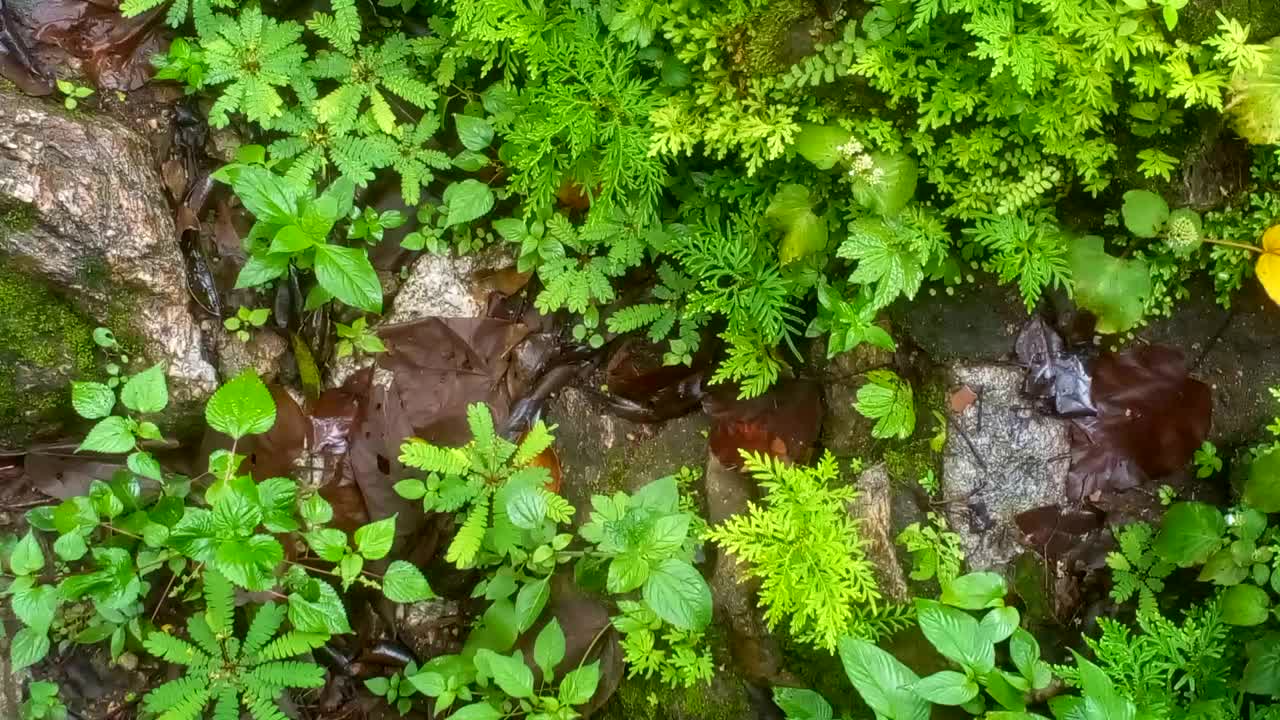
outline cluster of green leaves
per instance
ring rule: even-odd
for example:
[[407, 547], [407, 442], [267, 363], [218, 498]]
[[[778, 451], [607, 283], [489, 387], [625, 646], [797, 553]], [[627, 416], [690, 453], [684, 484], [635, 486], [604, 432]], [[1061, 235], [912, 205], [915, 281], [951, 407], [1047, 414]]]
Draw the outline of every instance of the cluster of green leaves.
[[1152, 542], [1156, 531], [1147, 523], [1133, 523], [1114, 532], [1120, 550], [1109, 552], [1105, 561], [1112, 572], [1113, 585], [1111, 595], [1116, 602], [1123, 604], [1137, 594], [1140, 607], [1148, 611], [1157, 609], [1157, 594], [1164, 590], [1164, 581], [1175, 569], [1174, 565], [1157, 558], [1152, 548]]
[[224, 328], [235, 335], [240, 342], [248, 342], [251, 336], [251, 329], [263, 328], [270, 316], [271, 308], [251, 308], [240, 306], [234, 316], [226, 318], [223, 322]]
[[22, 703], [20, 720], [67, 720], [67, 710], [59, 696], [59, 688], [56, 683], [45, 681], [35, 681], [28, 686], [28, 699]]
[[[110, 414], [118, 401], [110, 386], [91, 383], [73, 384], [73, 404], [85, 417], [98, 420], [81, 449], [125, 456], [125, 467], [106, 481], [93, 480], [87, 494], [28, 512], [31, 530], [9, 550], [4, 592], [23, 627], [13, 637], [9, 656], [15, 668], [29, 667], [46, 657], [55, 637], [62, 645], [107, 643], [113, 658], [142, 647], [167, 660], [189, 665], [193, 672], [147, 696], [147, 708], [168, 718], [196, 718], [210, 701], [224, 717], [242, 702], [257, 717], [283, 717], [273, 706], [282, 688], [318, 685], [323, 672], [275, 662], [310, 651], [336, 634], [352, 632], [340, 596], [328, 581], [311, 573], [341, 578], [344, 587], [357, 580], [399, 603], [434, 597], [421, 571], [405, 561], [392, 561], [380, 577], [361, 572], [365, 561], [385, 558], [394, 538], [394, 516], [356, 529], [354, 549], [348, 549], [346, 533], [326, 526], [334, 510], [319, 495], [284, 477], [257, 481], [239, 469], [245, 458], [234, 451], [241, 439], [272, 429], [277, 411], [268, 388], [249, 370], [220, 387], [204, 408], [208, 428], [231, 438], [231, 449], [211, 452], [208, 471], [195, 480], [167, 470], [137, 442], [160, 432], [139, 432], [148, 423]], [[193, 617], [187, 629], [196, 646], [155, 630], [144, 607], [158, 572], [172, 576], [161, 600], [191, 596], [187, 588], [204, 586], [206, 615]], [[130, 377], [120, 388], [119, 402], [129, 411], [154, 413], [164, 409], [169, 394], [162, 370], [156, 366]], [[286, 605], [260, 605], [242, 641], [232, 635], [233, 588], [271, 592], [287, 600]], [[297, 532], [320, 559], [334, 563], [336, 570], [308, 569], [285, 556], [284, 543], [294, 543]], [[51, 564], [38, 533], [54, 533]], [[293, 629], [272, 640], [286, 617]]]
[[847, 506], [857, 496], [853, 488], [841, 483], [839, 465], [829, 452], [814, 466], [791, 465], [767, 455], [744, 453], [745, 468], [766, 492], [761, 504], [751, 503], [747, 512], [733, 517], [713, 528], [707, 537], [746, 565], [751, 575], [761, 579], [760, 598], [769, 627], [786, 626], [793, 638], [833, 651], [842, 636], [874, 637], [900, 624], [902, 613], [883, 601], [856, 522], [849, 514]]
[[862, 415], [877, 422], [870, 431], [873, 437], [906, 439], [914, 433], [916, 424], [915, 407], [912, 389], [909, 383], [890, 370], [875, 370], [867, 373], [867, 381], [857, 392], [855, 408]]
[[926, 519], [928, 523], [916, 522], [903, 529], [896, 539], [912, 556], [911, 580], [924, 581], [936, 578], [940, 584], [947, 584], [960, 576], [965, 556], [964, 548], [961, 537], [948, 529], [945, 518], [937, 513], [929, 512]]
[[613, 626], [621, 635], [621, 645], [629, 677], [653, 678], [656, 674], [659, 681], [668, 686], [690, 688], [711, 682], [714, 674], [714, 660], [702, 632], [679, 629], [669, 624], [643, 603], [624, 600], [618, 603], [620, 614], [612, 619]]

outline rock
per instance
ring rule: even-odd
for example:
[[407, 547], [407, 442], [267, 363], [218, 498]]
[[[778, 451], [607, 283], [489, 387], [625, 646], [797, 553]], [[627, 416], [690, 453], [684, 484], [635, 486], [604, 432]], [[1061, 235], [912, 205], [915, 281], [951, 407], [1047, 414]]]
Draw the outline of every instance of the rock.
[[227, 332], [220, 327], [208, 328], [214, 339], [216, 345], [219, 375], [224, 381], [237, 375], [244, 370], [251, 368], [266, 382], [271, 382], [279, 378], [289, 350], [289, 342], [280, 335], [270, 330], [259, 330], [252, 332], [249, 341], [243, 342], [235, 337], [234, 333]]
[[952, 413], [943, 459], [942, 491], [950, 528], [963, 538], [970, 570], [1000, 570], [1023, 549], [1019, 542], [1021, 535], [1014, 521], [1015, 515], [1028, 509], [1063, 502], [1070, 462], [1069, 422], [1041, 414], [1021, 394], [1025, 372], [1019, 368], [999, 365], [957, 364], [951, 368], [950, 380], [955, 386], [968, 385], [978, 398], [960, 413]]
[[905, 574], [897, 554], [894, 540], [900, 530], [894, 518], [893, 487], [887, 469], [883, 463], [867, 469], [859, 476], [856, 486], [859, 495], [849, 509], [850, 515], [859, 521], [859, 533], [865, 544], [867, 556], [875, 565], [877, 582], [882, 595], [898, 603], [906, 603], [910, 596]]
[[[30, 679], [30, 670], [24, 670], [14, 673], [10, 661], [10, 645], [13, 633], [8, 631], [0, 641], [0, 718], [17, 718], [21, 717], [20, 709], [23, 699], [25, 683]], [[17, 620], [13, 618], [6, 607], [6, 611], [0, 614], [0, 621], [8, 620], [7, 625], [12, 628], [18, 627]]]
[[464, 637], [469, 629], [469, 617], [458, 602], [441, 598], [396, 606], [396, 627], [399, 638], [412, 650], [421, 662], [440, 655], [461, 652]]
[[698, 413], [657, 425], [638, 424], [603, 413], [584, 392], [575, 388], [566, 388], [546, 406], [547, 422], [556, 424], [556, 449], [562, 466], [564, 482], [560, 493], [576, 507], [575, 522], [585, 522], [590, 512], [590, 497], [594, 494], [610, 494], [619, 490], [631, 492], [654, 480], [677, 472], [682, 466], [703, 467], [707, 456], [705, 432], [708, 426], [705, 416]]
[[974, 272], [975, 280], [949, 290], [925, 288], [912, 301], [895, 303], [889, 311], [896, 329], [895, 336], [901, 347], [909, 341], [917, 345], [936, 362], [955, 360], [1000, 360], [1008, 356], [1019, 330], [1028, 318], [1028, 313], [1014, 286], [1000, 284], [994, 276]]
[[383, 323], [399, 323], [431, 317], [480, 317], [486, 314], [489, 287], [484, 279], [499, 269], [514, 264], [509, 255], [499, 246], [483, 252], [460, 256], [425, 254], [412, 265], [407, 279], [395, 296], [390, 314], [384, 319]]
[[167, 365], [174, 416], [188, 417], [216, 386], [215, 370], [202, 353], [202, 335], [188, 308], [186, 273], [161, 181], [145, 141], [119, 123], [102, 117], [69, 116], [59, 108], [0, 88], [0, 274], [0, 446], [22, 446], [36, 438], [56, 434], [69, 413], [68, 380], [98, 374], [91, 332], [96, 325], [111, 327], [130, 354]]
[[[811, 352], [811, 361], [824, 378], [823, 388], [826, 411], [822, 427], [822, 445], [840, 457], [866, 457], [872, 452], [875, 442], [870, 433], [875, 421], [867, 418], [854, 409], [857, 390], [867, 382], [865, 375], [870, 370], [890, 366], [894, 360], [894, 353], [868, 344], [861, 345], [828, 359], [825, 354], [825, 343], [814, 343]], [[891, 332], [888, 322], [883, 320], [881, 325]]]
[[602, 720], [744, 720], [751, 718], [768, 717], [757, 713], [753, 696], [755, 689], [731, 672], [725, 672], [723, 666], [718, 668], [709, 684], [700, 684], [690, 688], [669, 688], [656, 679], [626, 678], [598, 717]]

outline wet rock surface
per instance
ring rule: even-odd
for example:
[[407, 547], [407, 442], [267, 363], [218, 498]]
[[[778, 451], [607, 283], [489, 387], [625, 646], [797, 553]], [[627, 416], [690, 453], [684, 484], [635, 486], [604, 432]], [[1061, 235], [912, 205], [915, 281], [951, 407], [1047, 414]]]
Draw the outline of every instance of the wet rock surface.
[[189, 310], [185, 265], [177, 244], [172, 217], [145, 141], [121, 124], [103, 117], [70, 116], [59, 107], [0, 89], [0, 305], [4, 319], [0, 329], [0, 404], [5, 391], [48, 397], [22, 413], [3, 412], [0, 445], [19, 446], [56, 426], [59, 415], [66, 415], [66, 381], [93, 368], [93, 348], [89, 334], [94, 326], [111, 326], [126, 348], [166, 367], [174, 409], [193, 411], [215, 389], [215, 367], [204, 357], [202, 333]]
[[1030, 315], [1014, 287], [1001, 284], [992, 276], [978, 275], [972, 281], [948, 290], [924, 288], [913, 301], [895, 303], [889, 310], [900, 346], [907, 340], [916, 345], [936, 362], [955, 360], [975, 361], [984, 360], [992, 361], [1007, 358], [1012, 348], [1013, 340]]
[[956, 386], [966, 385], [976, 393], [976, 399], [959, 413], [950, 413], [943, 462], [942, 489], [948, 523], [963, 539], [971, 570], [1001, 569], [1022, 551], [1021, 534], [1013, 519], [1019, 512], [1063, 501], [1070, 463], [1069, 422], [1043, 415], [1021, 395], [1025, 371], [1013, 366], [982, 364], [957, 364], [950, 369], [950, 381]]
[[905, 525], [895, 518], [894, 495], [905, 490], [894, 488], [885, 464], [878, 464], [862, 472], [855, 483], [859, 495], [849, 508], [850, 515], [858, 521], [860, 534], [865, 543], [867, 557], [875, 564], [877, 581], [882, 595], [896, 602], [906, 602], [910, 599], [907, 579], [898, 556], [894, 539]]
[[465, 256], [425, 254], [413, 263], [407, 279], [395, 296], [391, 311], [383, 322], [390, 324], [399, 323], [431, 317], [480, 317], [486, 314], [488, 288], [483, 280], [496, 271], [514, 263], [499, 247], [484, 252]]

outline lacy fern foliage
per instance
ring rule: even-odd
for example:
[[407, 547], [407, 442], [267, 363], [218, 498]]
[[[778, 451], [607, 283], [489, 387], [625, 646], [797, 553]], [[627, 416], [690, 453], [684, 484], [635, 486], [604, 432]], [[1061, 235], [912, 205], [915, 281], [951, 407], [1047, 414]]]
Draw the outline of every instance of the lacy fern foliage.
[[875, 637], [884, 605], [855, 520], [849, 516], [847, 506], [857, 495], [851, 487], [840, 484], [840, 470], [834, 457], [828, 452], [812, 467], [790, 465], [766, 455], [744, 453], [746, 469], [767, 493], [761, 504], [752, 503], [748, 511], [712, 529], [708, 537], [749, 567], [748, 573], [762, 580], [760, 597], [769, 627], [785, 626], [795, 638], [832, 651], [842, 636]]

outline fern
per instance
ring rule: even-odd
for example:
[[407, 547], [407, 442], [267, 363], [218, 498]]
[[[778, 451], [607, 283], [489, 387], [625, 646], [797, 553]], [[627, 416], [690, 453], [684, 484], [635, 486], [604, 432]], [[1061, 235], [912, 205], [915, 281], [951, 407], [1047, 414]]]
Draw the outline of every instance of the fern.
[[1070, 272], [1067, 257], [1068, 245], [1060, 228], [1045, 213], [1015, 214], [991, 217], [964, 231], [977, 244], [992, 254], [986, 266], [996, 272], [1002, 282], [1016, 281], [1023, 300], [1029, 310], [1033, 310], [1046, 286], [1070, 289]]
[[1152, 547], [1155, 531], [1149, 524], [1140, 522], [1127, 525], [1114, 532], [1120, 549], [1107, 554], [1106, 563], [1111, 568], [1113, 584], [1111, 595], [1116, 602], [1123, 604], [1137, 594], [1140, 610], [1153, 615], [1158, 613], [1156, 595], [1165, 589], [1164, 580], [1177, 568], [1173, 565], [1158, 559]]
[[711, 530], [708, 537], [747, 565], [750, 574], [761, 579], [760, 599], [770, 629], [785, 624], [794, 638], [833, 651], [840, 637], [877, 625], [873, 620], [885, 612], [856, 522], [848, 515], [847, 506], [856, 496], [853, 488], [839, 484], [840, 474], [835, 458], [827, 452], [814, 467], [795, 466], [764, 455], [744, 453], [746, 468], [766, 492], [762, 505], [752, 503], [745, 514], [734, 517]]
[[288, 85], [296, 74], [300, 73], [308, 51], [298, 42], [303, 27], [290, 21], [281, 22], [265, 16], [256, 6], [249, 6], [235, 18], [219, 15], [211, 28], [208, 38], [202, 43], [208, 68], [204, 80], [206, 86], [227, 84], [209, 111], [209, 122], [216, 127], [224, 127], [230, 122], [229, 113], [241, 112], [251, 121], [269, 129], [284, 112], [284, 100], [277, 89]]
[[[190, 16], [193, 20], [199, 34], [204, 37], [210, 32], [214, 15], [214, 8], [230, 9], [236, 7], [240, 0], [174, 0], [166, 16], [166, 22], [172, 27], [178, 27]], [[171, 0], [122, 0], [119, 9], [121, 14], [126, 17], [133, 17], [161, 6]]]
[[510, 525], [502, 499], [513, 489], [528, 489], [538, 493], [545, 508], [544, 517], [549, 520], [567, 523], [574, 509], [557, 496], [543, 490], [552, 478], [549, 470], [537, 464], [539, 455], [553, 442], [552, 430], [539, 420], [519, 446], [498, 435], [488, 406], [481, 404], [468, 405], [467, 419], [474, 438], [463, 448], [441, 448], [412, 437], [401, 446], [401, 462], [432, 473], [424, 480], [408, 479], [395, 484], [395, 491], [403, 497], [421, 500], [425, 511], [457, 512], [458, 528], [446, 552], [446, 559], [462, 568], [483, 566], [493, 560], [489, 551], [504, 555], [506, 546], [496, 540], [499, 535], [515, 529], [498, 525]]
[[393, 136], [398, 135], [397, 116], [392, 104], [398, 98], [419, 109], [435, 109], [436, 91], [418, 79], [413, 64], [407, 61], [413, 54], [413, 45], [403, 34], [393, 34], [377, 44], [372, 43], [356, 47], [345, 44], [345, 36], [340, 35], [334, 50], [321, 51], [307, 66], [306, 73], [314, 79], [337, 82], [338, 86], [316, 101], [314, 111], [318, 120], [329, 127], [331, 132], [342, 134], [355, 130], [360, 118], [368, 116], [382, 133]]
[[255, 717], [283, 717], [272, 701], [283, 689], [321, 687], [324, 682], [324, 669], [312, 663], [281, 660], [308, 652], [329, 640], [325, 634], [291, 632], [271, 641], [284, 619], [285, 611], [273, 603], [263, 604], [253, 619], [243, 643], [233, 635], [234, 586], [214, 570], [206, 569], [204, 573], [205, 614], [191, 617], [188, 623], [189, 634], [198, 639], [198, 647], [164, 632], [152, 632], [145, 638], [144, 647], [153, 655], [188, 668], [185, 676], [155, 688], [143, 698], [145, 710], [167, 720], [195, 720], [210, 702], [214, 701], [214, 718], [238, 718], [242, 700]]

